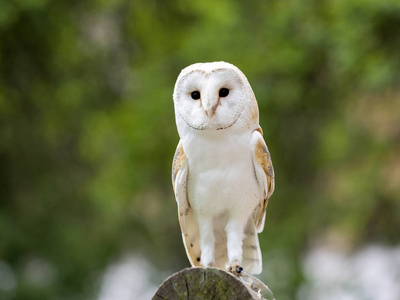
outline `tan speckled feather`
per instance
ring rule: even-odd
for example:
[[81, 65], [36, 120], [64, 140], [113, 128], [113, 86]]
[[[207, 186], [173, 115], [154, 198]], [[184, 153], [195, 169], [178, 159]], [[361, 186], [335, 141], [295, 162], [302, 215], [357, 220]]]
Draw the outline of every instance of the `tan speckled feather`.
[[266, 179], [265, 196], [261, 203], [256, 209], [253, 214], [253, 219], [256, 226], [257, 231], [261, 232], [263, 229], [265, 221], [266, 210], [269, 198], [270, 198], [274, 191], [275, 185], [275, 178], [273, 166], [270, 154], [267, 146], [262, 136], [262, 130], [260, 126], [253, 134], [255, 136], [253, 142], [253, 153], [254, 163], [257, 170], [257, 166], [262, 168], [264, 176], [258, 174], [258, 181], [265, 181], [262, 179]]
[[175, 195], [178, 206], [178, 216], [185, 248], [187, 255], [192, 266], [200, 266], [200, 258], [201, 254], [200, 245], [200, 236], [198, 226], [187, 196], [187, 185], [188, 169], [187, 158], [182, 146], [181, 140], [178, 145], [174, 156], [172, 168], [172, 181]]

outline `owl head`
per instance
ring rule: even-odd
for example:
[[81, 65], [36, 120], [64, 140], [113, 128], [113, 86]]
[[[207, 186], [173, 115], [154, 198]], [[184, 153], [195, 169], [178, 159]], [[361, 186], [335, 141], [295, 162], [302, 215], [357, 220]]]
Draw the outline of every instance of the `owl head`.
[[179, 131], [179, 123], [183, 123], [196, 130], [222, 130], [233, 127], [255, 127], [254, 130], [258, 125], [258, 106], [252, 89], [245, 75], [234, 65], [224, 62], [213, 62], [209, 63], [197, 63], [189, 66], [182, 70], [176, 82], [173, 97], [174, 101], [176, 118]]

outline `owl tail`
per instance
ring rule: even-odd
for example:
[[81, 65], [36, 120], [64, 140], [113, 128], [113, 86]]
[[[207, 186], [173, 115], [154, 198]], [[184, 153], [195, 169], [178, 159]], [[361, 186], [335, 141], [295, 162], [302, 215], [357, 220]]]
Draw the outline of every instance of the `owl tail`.
[[247, 273], [254, 274], [260, 274], [262, 270], [262, 259], [261, 252], [259, 244], [258, 236], [256, 228], [252, 218], [249, 218], [249, 220], [244, 231], [245, 235], [246, 235], [243, 241], [243, 257], [242, 266]]

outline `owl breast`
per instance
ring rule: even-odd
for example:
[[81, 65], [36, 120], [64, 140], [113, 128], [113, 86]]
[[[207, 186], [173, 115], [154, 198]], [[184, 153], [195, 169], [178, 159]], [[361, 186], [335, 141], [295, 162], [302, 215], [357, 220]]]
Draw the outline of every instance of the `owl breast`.
[[183, 140], [183, 145], [188, 158], [189, 168], [188, 195], [189, 201], [196, 214], [210, 214], [214, 216], [220, 215], [228, 210], [228, 214], [243, 214], [249, 216], [261, 199], [261, 193], [255, 176], [249, 132], [240, 135], [220, 134], [218, 131], [211, 134], [201, 132], [196, 138], [187, 141]]

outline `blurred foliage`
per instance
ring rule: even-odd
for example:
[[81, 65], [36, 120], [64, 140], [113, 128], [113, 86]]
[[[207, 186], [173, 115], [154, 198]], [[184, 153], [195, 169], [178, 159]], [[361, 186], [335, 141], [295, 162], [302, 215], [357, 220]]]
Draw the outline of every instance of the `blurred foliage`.
[[395, 244], [400, 242], [400, 85], [400, 2], [396, 0], [270, 1], [232, 1], [92, 0], [86, 1], [0, 0], [0, 264], [0, 275], [12, 274], [16, 281], [0, 285], [0, 299], [78, 299], [95, 297], [101, 272], [111, 260], [126, 251], [142, 252], [161, 270], [176, 271], [188, 265], [181, 239], [170, 178], [170, 168], [178, 137], [175, 126], [172, 97], [174, 82], [181, 69], [195, 62], [223, 60], [235, 64], [247, 75], [259, 102], [261, 124], [276, 170], [276, 191], [270, 201], [265, 231], [259, 236], [265, 260], [264, 277], [279, 300], [296, 298], [297, 290], [303, 279], [301, 261], [304, 251], [316, 244], [325, 243], [351, 249], [373, 242]]

